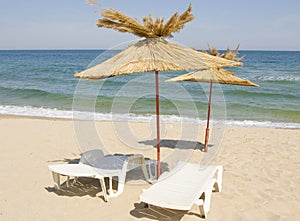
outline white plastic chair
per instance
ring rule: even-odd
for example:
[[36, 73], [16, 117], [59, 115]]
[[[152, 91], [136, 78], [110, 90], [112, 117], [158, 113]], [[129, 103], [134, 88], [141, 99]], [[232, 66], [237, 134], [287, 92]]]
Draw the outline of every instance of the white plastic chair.
[[[88, 177], [98, 179], [102, 188], [105, 201], [109, 201], [109, 198], [115, 197], [119, 195], [123, 192], [127, 172], [141, 166], [144, 176], [148, 181], [148, 176], [143, 155], [138, 154], [136, 155], [110, 155], [104, 156], [103, 152], [99, 149], [95, 149], [83, 153], [78, 164], [59, 164], [49, 165], [48, 167], [52, 174], [55, 188], [60, 189], [60, 176], [67, 176], [67, 187], [69, 187], [69, 183], [70, 177], [74, 177], [76, 182], [77, 177]], [[118, 185], [116, 190], [113, 189], [113, 179], [117, 181]], [[104, 179], [108, 177], [108, 186], [106, 187]]]
[[211, 197], [214, 186], [216, 191], [220, 192], [222, 187], [222, 176], [223, 166], [209, 166], [202, 168], [198, 165], [179, 161], [176, 167], [170, 172], [166, 172], [161, 175], [157, 182], [149, 188], [143, 191], [140, 195], [140, 200], [148, 205], [152, 205], [164, 208], [189, 211], [194, 204], [198, 205], [200, 210], [200, 216], [207, 217], [207, 214], [210, 208]]

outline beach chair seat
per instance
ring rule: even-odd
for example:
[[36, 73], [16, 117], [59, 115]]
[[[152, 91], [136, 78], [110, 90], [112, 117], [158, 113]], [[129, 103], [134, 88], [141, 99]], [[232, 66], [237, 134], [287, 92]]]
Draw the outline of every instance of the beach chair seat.
[[193, 164], [179, 161], [175, 168], [170, 172], [165, 172], [161, 175], [156, 183], [147, 189], [140, 194], [140, 201], [147, 204], [169, 209], [189, 211], [192, 207], [195, 204], [199, 206], [201, 217], [207, 217], [207, 214], [210, 208], [211, 197], [213, 190], [219, 192], [221, 191], [222, 185], [222, 176], [223, 166], [210, 166], [202, 167], [197, 164]]
[[[123, 192], [124, 188], [124, 184], [126, 179], [126, 175], [128, 171], [141, 167], [146, 180], [148, 180], [148, 175], [143, 155], [139, 154], [133, 155], [108, 155], [104, 156], [103, 152], [99, 149], [95, 149], [83, 153], [78, 164], [55, 164], [47, 166], [52, 173], [55, 189], [61, 189], [60, 176], [67, 176], [66, 184], [68, 188], [69, 186], [70, 177], [74, 177], [76, 182], [77, 177], [85, 177], [98, 179], [103, 192], [104, 200], [107, 201], [111, 198], [119, 195]], [[113, 180], [117, 180], [117, 189], [113, 189]], [[108, 187], [105, 183], [105, 178], [109, 179], [108, 180]]]

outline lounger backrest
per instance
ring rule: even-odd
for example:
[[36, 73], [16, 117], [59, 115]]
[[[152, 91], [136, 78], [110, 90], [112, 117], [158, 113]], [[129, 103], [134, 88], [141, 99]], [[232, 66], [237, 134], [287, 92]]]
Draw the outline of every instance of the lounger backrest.
[[124, 174], [127, 171], [134, 169], [143, 164], [145, 164], [143, 155], [125, 155], [121, 154], [109, 155], [105, 155], [104, 157], [103, 151], [99, 149], [93, 149], [95, 150], [90, 150], [83, 153], [80, 159], [79, 163], [84, 164], [86, 164], [96, 168], [108, 170], [123, 170]]
[[100, 159], [104, 157], [103, 151], [99, 149], [93, 149], [95, 150], [90, 150], [83, 153], [82, 154], [81, 158], [80, 159], [80, 163], [85, 164], [91, 165], [95, 165], [99, 160]]

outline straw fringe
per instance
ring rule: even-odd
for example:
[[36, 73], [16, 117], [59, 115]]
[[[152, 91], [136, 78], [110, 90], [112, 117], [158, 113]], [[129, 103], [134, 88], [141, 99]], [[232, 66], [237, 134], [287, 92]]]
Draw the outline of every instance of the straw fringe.
[[238, 53], [239, 54], [238, 50], [240, 46], [240, 44], [238, 44], [238, 45], [234, 51], [230, 51], [232, 50], [229, 48], [227, 48], [226, 53], [221, 55], [220, 57], [222, 57], [229, 60], [239, 61], [243, 59], [245, 56], [245, 55], [241, 57], [237, 57]]
[[240, 44], [238, 44], [238, 45], [234, 51], [233, 51], [228, 47], [225, 53], [220, 55], [220, 54], [216, 48], [209, 45], [208, 46], [208, 51], [207, 51], [203, 49], [202, 48], [202, 52], [213, 56], [220, 57], [225, 59], [234, 61], [238, 61], [242, 60], [245, 56], [245, 55], [241, 57], [237, 57], [238, 53], [239, 54], [238, 50], [240, 46]]
[[188, 22], [192, 21], [195, 17], [191, 14], [192, 8], [190, 4], [188, 9], [180, 15], [177, 12], [171, 16], [171, 18], [164, 24], [164, 18], [157, 18], [154, 20], [151, 14], [147, 17], [143, 18], [143, 24], [132, 18], [114, 9], [106, 9], [100, 14], [103, 18], [97, 20], [97, 27], [103, 27], [107, 28], [114, 29], [121, 32], [128, 32], [140, 37], [150, 38], [165, 37], [172, 37], [172, 33], [180, 31], [184, 26]]
[[231, 60], [226, 59], [218, 56], [214, 56], [206, 53], [200, 52], [198, 52], [198, 54], [203, 61], [210, 67], [214, 68], [215, 67], [224, 67], [243, 66], [243, 64], [242, 62], [238, 62]]
[[104, 18], [102, 19], [98, 19], [97, 23], [98, 27], [102, 27], [114, 29], [121, 32], [128, 32], [134, 34], [138, 36], [151, 36], [151, 33], [148, 28], [147, 28], [134, 19], [114, 9], [105, 9], [101, 14]]
[[[238, 62], [220, 57], [221, 56], [216, 56], [218, 55], [218, 51], [216, 49], [217, 54], [215, 55], [210, 54], [212, 53], [207, 53], [207, 51], [203, 50], [200, 52], [199, 53], [196, 49], [192, 48], [193, 50], [197, 51], [200, 57], [208, 66], [213, 68], [216, 67], [223, 67], [227, 66], [228, 67], [239, 66], [243, 66], [243, 64], [242, 62]], [[211, 48], [209, 45], [210, 50], [209, 48], [210, 51], [215, 51], [215, 48]]]
[[93, 6], [99, 6], [100, 4], [99, 3], [92, 0], [86, 0], [87, 3]]

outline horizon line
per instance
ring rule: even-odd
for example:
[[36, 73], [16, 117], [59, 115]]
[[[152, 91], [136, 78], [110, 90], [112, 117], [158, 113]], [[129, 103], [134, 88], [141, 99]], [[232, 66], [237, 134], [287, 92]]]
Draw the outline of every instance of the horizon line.
[[[43, 51], [41, 50], [48, 51], [52, 51], [59, 50], [64, 51], [81, 50], [88, 50], [92, 51], [93, 50], [125, 50], [123, 49], [109, 49], [101, 48], [103, 49], [91, 48], [35, 48], [29, 49], [31, 48], [18, 49], [20, 48], [14, 49], [15, 48], [7, 49], [1, 49], [0, 47], [0, 51]], [[242, 49], [238, 51], [270, 51], [293, 52], [300, 52], [300, 49], [290, 50], [292, 49]], [[226, 51], [227, 47], [226, 49], [218, 49], [216, 50]], [[203, 49], [197, 49], [196, 50], [200, 51]]]

